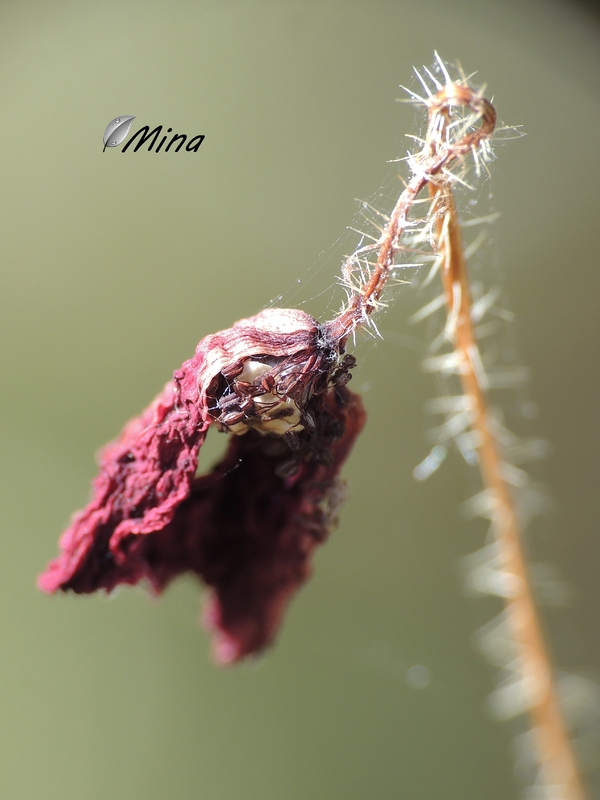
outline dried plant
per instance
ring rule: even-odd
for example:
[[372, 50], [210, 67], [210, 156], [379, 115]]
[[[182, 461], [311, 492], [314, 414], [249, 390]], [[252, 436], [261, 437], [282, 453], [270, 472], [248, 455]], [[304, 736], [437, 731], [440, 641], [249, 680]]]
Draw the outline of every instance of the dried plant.
[[[443, 415], [431, 453], [414, 472], [422, 480], [438, 467], [453, 442], [468, 462], [479, 467], [484, 489], [469, 503], [472, 511], [490, 521], [490, 540], [468, 560], [471, 586], [502, 598], [506, 609], [479, 637], [504, 678], [494, 698], [502, 715], [527, 711], [537, 767], [534, 796], [558, 800], [583, 800], [585, 794], [557, 696], [555, 678], [535, 604], [523, 548], [523, 529], [533, 505], [523, 500], [531, 488], [521, 463], [540, 452], [539, 441], [522, 440], [509, 431], [489, 401], [490, 389], [511, 384], [518, 374], [495, 368], [481, 351], [479, 341], [493, 329], [488, 320], [503, 318], [496, 289], [475, 293], [470, 283], [454, 189], [487, 173], [496, 121], [495, 107], [461, 73], [453, 80], [439, 57], [435, 68], [418, 73], [425, 95], [410, 92], [413, 101], [427, 109], [428, 125], [419, 150], [406, 159], [412, 174], [390, 215], [370, 208], [367, 216], [377, 231], [345, 260], [341, 273], [348, 300], [336, 318], [322, 325], [300, 310], [270, 309], [203, 340], [147, 411], [127, 425], [119, 439], [104, 449], [91, 503], [77, 515], [61, 541], [62, 552], [39, 580], [42, 590], [88, 592], [146, 580], [157, 594], [181, 572], [194, 571], [213, 590], [204, 620], [214, 635], [214, 655], [225, 664], [260, 651], [273, 640], [287, 601], [309, 574], [308, 559], [334, 523], [344, 493], [337, 474], [365, 420], [359, 398], [345, 387], [356, 360], [344, 350], [359, 330], [377, 331], [372, 315], [383, 305], [384, 290], [408, 269], [430, 267], [419, 286], [431, 286], [439, 275], [443, 290], [411, 318], [415, 323], [441, 313], [444, 317], [424, 367], [456, 386], [431, 404], [432, 411]], [[198, 452], [210, 426], [232, 436], [225, 458], [207, 475], [195, 476]]]
[[[201, 340], [194, 357], [183, 364], [152, 404], [139, 416], [128, 423], [118, 439], [103, 449], [92, 499], [61, 537], [61, 553], [37, 581], [42, 591], [88, 593], [143, 581], [159, 595], [174, 577], [192, 571], [211, 588], [203, 619], [213, 635], [213, 655], [220, 664], [232, 663], [262, 650], [273, 641], [289, 598], [310, 574], [309, 558], [334, 525], [344, 492], [337, 475], [366, 419], [359, 397], [345, 388], [355, 358], [345, 355], [342, 339], [301, 310], [269, 309], [232, 327]], [[199, 451], [211, 426], [231, 436], [226, 456], [207, 475], [196, 475]]]

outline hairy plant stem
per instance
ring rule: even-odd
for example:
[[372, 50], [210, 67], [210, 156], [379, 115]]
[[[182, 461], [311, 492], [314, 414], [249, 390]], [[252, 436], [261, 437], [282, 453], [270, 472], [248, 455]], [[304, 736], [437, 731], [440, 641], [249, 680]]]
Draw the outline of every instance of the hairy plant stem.
[[[452, 188], [455, 177], [447, 167], [472, 153], [479, 168], [478, 149], [485, 156], [485, 147], [495, 128], [496, 112], [488, 100], [462, 80], [438, 86], [439, 91], [422, 100], [429, 110], [429, 123], [422, 151], [408, 159], [413, 175], [400, 196], [376, 243], [361, 247], [346, 260], [341, 271], [346, 285], [351, 288], [348, 306], [329, 324], [343, 342], [359, 327], [369, 322], [371, 314], [379, 307], [381, 296], [403, 247], [402, 237], [420, 224], [428, 226], [431, 245], [439, 259], [447, 310], [446, 338], [453, 344], [464, 394], [470, 399], [472, 415], [471, 429], [475, 440], [481, 474], [492, 505], [493, 527], [503, 565], [503, 571], [510, 581], [506, 609], [519, 664], [519, 672], [531, 722], [541, 780], [550, 797], [562, 800], [585, 800], [585, 793], [557, 699], [550, 660], [533, 598], [523, 550], [521, 529], [512, 493], [503, 475], [504, 462], [498, 441], [493, 433], [486, 394], [486, 377], [482, 366], [471, 314], [472, 303], [461, 233]], [[432, 204], [424, 221], [411, 218], [415, 201], [427, 186]], [[469, 116], [451, 123], [451, 116], [458, 107], [466, 107]], [[354, 277], [357, 272], [362, 276], [365, 262], [369, 272], [357, 287]]]
[[[496, 112], [491, 103], [469, 87], [454, 83], [446, 86], [434, 97], [429, 105], [430, 109], [429, 123], [424, 149], [413, 159], [413, 176], [400, 196], [377, 242], [363, 247], [348, 258], [342, 266], [342, 275], [348, 286], [352, 284], [352, 276], [359, 258], [377, 251], [377, 259], [367, 281], [354, 292], [347, 307], [329, 324], [342, 341], [346, 339], [361, 325], [366, 323], [379, 305], [380, 298], [393, 269], [397, 255], [403, 250], [402, 236], [415, 225], [410, 215], [417, 197], [435, 176], [442, 175], [453, 161], [477, 150], [478, 146], [492, 135], [496, 122]], [[444, 119], [444, 108], [467, 105], [481, 123], [477, 129], [465, 134], [460, 140], [450, 143], [441, 139], [445, 136]]]
[[516, 645], [523, 685], [527, 697], [537, 758], [543, 781], [562, 800], [584, 800], [585, 796], [577, 765], [558, 703], [550, 660], [533, 597], [522, 544], [522, 534], [511, 491], [502, 475], [503, 462], [498, 443], [491, 430], [485, 387], [471, 313], [472, 302], [459, 222], [451, 186], [445, 181], [437, 184], [430, 183], [429, 188], [436, 211], [441, 212], [435, 225], [437, 249], [442, 259], [441, 271], [449, 322], [447, 332], [451, 337], [455, 352], [460, 355], [459, 371], [464, 393], [471, 400], [472, 420], [471, 427], [476, 436], [479, 467], [493, 505], [493, 528], [504, 572], [511, 577], [511, 591], [506, 599], [506, 609], [513, 639]]

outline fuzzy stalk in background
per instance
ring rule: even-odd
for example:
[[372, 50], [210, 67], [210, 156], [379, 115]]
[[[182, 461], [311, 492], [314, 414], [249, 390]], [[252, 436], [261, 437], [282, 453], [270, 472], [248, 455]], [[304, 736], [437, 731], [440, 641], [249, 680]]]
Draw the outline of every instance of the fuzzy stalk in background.
[[[441, 273], [447, 309], [447, 336], [456, 355], [457, 369], [471, 416], [471, 430], [477, 443], [478, 463], [492, 508], [492, 523], [501, 568], [509, 589], [505, 594], [506, 609], [511, 632], [516, 644], [523, 688], [529, 696], [529, 712], [540, 771], [544, 783], [553, 789], [553, 796], [574, 800], [583, 800], [584, 794], [564, 722], [558, 704], [550, 660], [531, 590], [522, 544], [522, 534], [510, 485], [505, 477], [506, 465], [500, 443], [493, 433], [493, 419], [489, 417], [486, 393], [486, 378], [479, 352], [472, 315], [473, 306], [460, 226], [453, 195], [451, 179], [445, 176], [429, 186], [433, 201], [431, 211], [435, 218], [435, 244], [441, 258]], [[445, 128], [450, 120], [446, 108], [440, 108], [442, 140]], [[446, 87], [442, 92], [452, 102], [452, 92]]]
[[[485, 488], [480, 497], [492, 527], [494, 571], [505, 603], [504, 624], [510, 639], [512, 679], [520, 694], [520, 707], [528, 712], [537, 769], [535, 790], [543, 797], [558, 800], [585, 800], [585, 793], [558, 700], [551, 663], [534, 600], [523, 548], [523, 539], [513, 477], [523, 472], [510, 463], [498, 433], [502, 426], [491, 411], [486, 391], [492, 384], [484, 366], [476, 334], [477, 324], [493, 302], [473, 302], [453, 185], [464, 184], [469, 161], [479, 176], [491, 156], [490, 143], [496, 124], [496, 113], [491, 103], [464, 78], [452, 81], [442, 61], [438, 59], [437, 71], [441, 81], [426, 69], [428, 82], [417, 73], [426, 93], [424, 98], [410, 91], [414, 100], [428, 109], [428, 124], [421, 150], [407, 158], [412, 175], [389, 217], [379, 213], [379, 235], [348, 257], [341, 272], [350, 297], [337, 322], [352, 331], [361, 325], [372, 325], [371, 314], [382, 304], [380, 299], [388, 281], [401, 270], [427, 260], [433, 264], [426, 281], [440, 273], [444, 292], [414, 316], [421, 320], [445, 305], [447, 310], [441, 334], [434, 349], [449, 346], [448, 351], [427, 360], [429, 370], [459, 377], [462, 393], [441, 399], [446, 405], [448, 428], [461, 435], [461, 450], [470, 449], [468, 461], [477, 462]], [[428, 191], [427, 212], [420, 216], [414, 210]]]

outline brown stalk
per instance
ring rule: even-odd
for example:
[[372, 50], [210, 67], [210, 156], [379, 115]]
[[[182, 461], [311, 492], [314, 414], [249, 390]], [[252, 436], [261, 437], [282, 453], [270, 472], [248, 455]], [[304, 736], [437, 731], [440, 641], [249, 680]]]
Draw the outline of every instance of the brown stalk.
[[503, 462], [498, 443], [490, 429], [488, 405], [479, 364], [478, 349], [471, 317], [471, 296], [459, 222], [451, 186], [445, 182], [437, 185], [430, 184], [430, 192], [437, 207], [446, 213], [435, 224], [438, 251], [442, 257], [442, 278], [448, 313], [456, 318], [452, 338], [455, 351], [460, 355], [459, 371], [464, 393], [471, 401], [473, 417], [471, 425], [478, 442], [478, 460], [484, 484], [492, 496], [494, 533], [498, 543], [504, 571], [515, 578], [513, 592], [506, 599], [506, 609], [521, 666], [521, 676], [529, 693], [529, 713], [538, 761], [545, 784], [562, 789], [560, 797], [566, 800], [582, 800], [585, 796], [578, 769], [557, 699], [549, 656], [532, 594], [522, 543], [522, 534], [511, 491], [502, 475]]
[[[503, 459], [499, 444], [492, 431], [486, 393], [486, 385], [471, 315], [472, 303], [461, 233], [452, 187], [453, 176], [447, 168], [454, 161], [476, 151], [493, 133], [497, 117], [493, 105], [463, 81], [448, 84], [426, 101], [429, 111], [429, 123], [423, 150], [412, 159], [413, 176], [400, 197], [378, 241], [361, 249], [347, 260], [343, 269], [344, 278], [349, 279], [359, 258], [377, 252], [367, 280], [353, 294], [347, 307], [333, 323], [343, 325], [349, 336], [375, 310], [402, 246], [402, 235], [415, 224], [409, 217], [416, 198], [427, 185], [432, 202], [427, 220], [430, 224], [432, 247], [440, 258], [442, 279], [448, 314], [446, 333], [459, 357], [459, 372], [464, 394], [470, 398], [473, 417], [471, 427], [477, 445], [478, 461], [484, 484], [493, 503], [493, 527], [505, 573], [511, 576], [514, 586], [506, 600], [506, 609], [520, 665], [520, 674], [528, 694], [528, 706], [540, 775], [546, 787], [553, 790], [552, 796], [564, 800], [583, 800], [586, 796], [558, 702], [549, 655], [534, 602], [522, 544], [522, 533], [512, 493], [503, 475]], [[466, 134], [454, 134], [450, 124], [453, 108], [468, 107], [471, 116]]]

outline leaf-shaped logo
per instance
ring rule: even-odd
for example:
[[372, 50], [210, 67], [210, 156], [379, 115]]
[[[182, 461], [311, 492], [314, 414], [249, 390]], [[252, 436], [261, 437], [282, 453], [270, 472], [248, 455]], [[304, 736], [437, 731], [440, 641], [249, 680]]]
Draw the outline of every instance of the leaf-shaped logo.
[[137, 117], [129, 115], [123, 115], [112, 120], [106, 127], [103, 138], [104, 146], [103, 152], [108, 147], [113, 147], [117, 146], [124, 140], [128, 133], [132, 122]]

